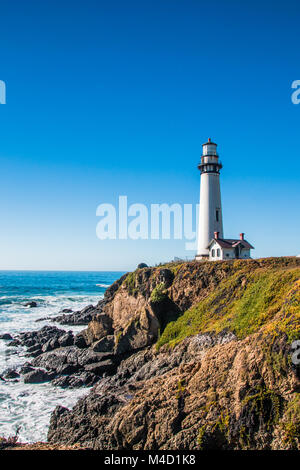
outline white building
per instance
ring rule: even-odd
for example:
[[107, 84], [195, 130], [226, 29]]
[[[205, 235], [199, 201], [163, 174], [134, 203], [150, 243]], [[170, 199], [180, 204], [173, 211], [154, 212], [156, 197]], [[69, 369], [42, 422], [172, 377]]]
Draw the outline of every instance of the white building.
[[217, 231], [208, 246], [209, 252], [209, 260], [214, 261], [220, 260], [239, 259], [251, 259], [250, 250], [254, 248], [253, 246], [244, 239], [244, 233], [241, 233], [239, 239], [220, 239]]
[[203, 150], [200, 163], [198, 167], [201, 173], [200, 198], [198, 236], [196, 260], [222, 260], [240, 258], [245, 259], [250, 258], [250, 250], [254, 248], [244, 238], [244, 233], [240, 234], [240, 239], [223, 239], [223, 225], [220, 184], [220, 171], [222, 167], [217, 151], [217, 145], [209, 140], [202, 146]]

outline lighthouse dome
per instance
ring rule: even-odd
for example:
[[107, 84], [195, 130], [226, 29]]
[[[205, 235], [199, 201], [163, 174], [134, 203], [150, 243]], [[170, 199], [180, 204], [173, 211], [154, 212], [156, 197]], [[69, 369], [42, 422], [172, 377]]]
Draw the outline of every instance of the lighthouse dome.
[[208, 142], [202, 144], [203, 150], [203, 156], [209, 155], [213, 155], [217, 156], [217, 144], [211, 141], [211, 139], [208, 139]]

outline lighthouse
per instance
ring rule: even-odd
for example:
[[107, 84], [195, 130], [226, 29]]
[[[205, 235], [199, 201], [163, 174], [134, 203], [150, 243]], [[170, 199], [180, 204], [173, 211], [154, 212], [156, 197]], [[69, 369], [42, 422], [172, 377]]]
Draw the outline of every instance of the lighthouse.
[[198, 225], [198, 233], [197, 252], [196, 259], [201, 260], [209, 257], [209, 244], [214, 237], [214, 233], [218, 233], [219, 238], [223, 239], [223, 227], [220, 182], [220, 171], [222, 167], [217, 151], [217, 144], [208, 139], [208, 141], [202, 145], [202, 152], [201, 161], [198, 167], [201, 173], [200, 192], [200, 201]]
[[217, 151], [217, 145], [208, 138], [208, 142], [202, 145], [203, 149], [200, 163], [198, 166], [201, 174], [200, 191], [200, 200], [198, 226], [198, 235], [196, 260], [200, 261], [208, 259], [210, 261], [217, 261], [235, 259], [251, 259], [250, 251], [255, 248], [245, 239], [244, 233], [240, 233], [239, 239], [225, 239], [223, 236], [223, 226], [220, 181], [220, 171], [222, 167]]

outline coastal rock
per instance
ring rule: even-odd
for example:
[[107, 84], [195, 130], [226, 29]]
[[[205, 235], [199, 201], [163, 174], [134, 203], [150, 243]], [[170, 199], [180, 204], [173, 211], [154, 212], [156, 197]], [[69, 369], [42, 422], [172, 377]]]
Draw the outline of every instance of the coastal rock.
[[32, 371], [25, 374], [24, 377], [24, 383], [33, 384], [43, 383], [46, 382], [50, 381], [54, 378], [54, 374], [52, 373], [47, 372], [41, 369], [37, 369]]
[[82, 331], [81, 333], [84, 338], [87, 345], [89, 346], [95, 342], [113, 333], [112, 320], [110, 316], [103, 314], [98, 314], [89, 324], [87, 329]]
[[92, 306], [94, 305], [90, 305], [80, 310], [82, 311], [71, 312], [71, 314], [67, 314], [66, 309], [63, 311], [63, 315], [56, 316], [51, 318], [51, 321], [58, 323], [62, 325], [76, 325], [78, 326], [83, 325], [87, 325], [101, 310], [97, 307]]
[[0, 337], [0, 339], [7, 340], [13, 340], [13, 338], [10, 334], [6, 333], [5, 334], [1, 334]]
[[[99, 450], [124, 448], [137, 450], [142, 449], [233, 449], [242, 448], [240, 437], [244, 432], [250, 439], [244, 443], [245, 448], [276, 448], [279, 438], [280, 445], [284, 447], [284, 433], [280, 433], [280, 422], [285, 419], [284, 408], [287, 399], [286, 392], [286, 380], [291, 383], [297, 379], [290, 374], [275, 385], [265, 365], [259, 344], [260, 339], [256, 337], [242, 341], [231, 340], [227, 337], [225, 342], [207, 336], [196, 341], [191, 339], [180, 345], [171, 353], [140, 352], [126, 360], [127, 366], [122, 362], [115, 376], [101, 380], [87, 397], [80, 400], [72, 410], [65, 410], [61, 413], [54, 412], [51, 418], [48, 439], [52, 443], [58, 442], [68, 444], [79, 442]], [[277, 412], [279, 422], [272, 420]], [[123, 381], [116, 379], [121, 372]], [[256, 398], [261, 405], [254, 407]], [[275, 386], [274, 394], [268, 390]], [[269, 429], [271, 418], [273, 433]], [[282, 408], [277, 408], [277, 403], [282, 403]], [[169, 367], [168, 358], [172, 366]]]
[[[60, 348], [41, 354], [32, 361], [33, 366], [40, 369], [43, 368], [50, 372], [54, 385], [67, 387], [69, 383], [71, 387], [94, 384], [104, 373], [110, 373], [114, 372], [118, 364], [117, 360], [112, 353], [96, 352], [91, 349], [80, 349], [75, 346], [69, 346]], [[74, 378], [61, 378], [61, 376], [66, 377], [66, 376]]]
[[43, 352], [41, 347], [39, 346], [35, 346], [35, 345], [33, 346], [28, 348], [28, 354], [26, 354], [26, 357], [36, 357], [40, 355]]
[[59, 375], [70, 375], [76, 373], [78, 370], [78, 366], [74, 364], [62, 364], [61, 366], [57, 367], [56, 372]]
[[85, 371], [90, 372], [91, 372], [96, 375], [101, 375], [104, 373], [110, 373], [114, 371], [115, 367], [115, 365], [111, 359], [95, 363], [91, 363], [84, 366]]
[[[195, 450], [300, 449], [299, 434], [299, 369], [290, 360], [291, 349], [290, 340], [294, 333], [297, 322], [297, 307], [300, 297], [300, 260], [293, 258], [275, 258], [263, 260], [235, 260], [231, 262], [180, 263], [140, 269], [126, 275], [111, 287], [102, 305], [103, 314], [111, 319], [111, 331], [106, 336], [114, 336], [114, 355], [111, 360], [122, 359], [115, 373], [105, 377], [100, 376], [89, 394], [78, 401], [72, 410], [57, 408], [51, 416], [48, 439], [52, 443], [77, 444], [98, 450], [153, 450], [184, 449]], [[90, 347], [81, 351], [86, 353], [104, 342], [102, 321], [96, 316], [84, 332]], [[92, 355], [86, 366], [99, 373], [94, 365], [110, 358], [94, 359]], [[249, 299], [254, 302], [249, 313]], [[101, 335], [97, 339], [97, 327]]]
[[2, 376], [6, 379], [15, 379], [20, 377], [20, 374], [14, 369], [10, 369], [6, 371]]
[[52, 380], [51, 384], [62, 388], [75, 388], [84, 387], [82, 386], [90, 387], [94, 385], [99, 379], [99, 377], [91, 372], [86, 371], [82, 373], [74, 375], [67, 375], [58, 377], [53, 380]]
[[20, 374], [22, 374], [23, 375], [28, 373], [29, 372], [33, 371], [34, 369], [31, 365], [31, 364], [27, 362], [28, 363], [26, 363], [22, 366], [21, 366], [19, 370]]
[[70, 347], [61, 348], [41, 354], [32, 361], [32, 365], [35, 367], [41, 367], [45, 368], [49, 370], [55, 370], [61, 366], [65, 364], [69, 364], [78, 365], [77, 357], [79, 353], [79, 349], [73, 346], [68, 346]]
[[17, 339], [13, 339], [13, 340], [9, 342], [7, 346], [10, 347], [16, 347], [21, 345], [21, 342]]
[[134, 316], [124, 329], [116, 333], [115, 340], [115, 354], [118, 355], [138, 350], [152, 344], [157, 339], [159, 327], [159, 323], [157, 319], [150, 310], [144, 308], [141, 312]]
[[71, 331], [70, 331], [62, 335], [58, 338], [59, 347], [61, 347], [70, 346], [74, 344], [74, 337]]
[[31, 308], [36, 308], [38, 306], [37, 302], [33, 301], [32, 301], [25, 303], [24, 306]]
[[110, 352], [112, 353], [114, 349], [114, 336], [112, 335], [108, 335], [92, 344], [92, 347], [93, 351], [98, 352]]
[[71, 331], [67, 332], [65, 330], [61, 330], [54, 326], [44, 326], [43, 328], [37, 331], [30, 332], [20, 333], [17, 340], [21, 345], [27, 347], [27, 355], [30, 356], [36, 357], [41, 354], [61, 347], [70, 345], [74, 343], [74, 339], [73, 335]]
[[82, 333], [78, 333], [74, 338], [74, 345], [81, 349], [87, 348], [88, 346], [86, 342], [85, 337]]

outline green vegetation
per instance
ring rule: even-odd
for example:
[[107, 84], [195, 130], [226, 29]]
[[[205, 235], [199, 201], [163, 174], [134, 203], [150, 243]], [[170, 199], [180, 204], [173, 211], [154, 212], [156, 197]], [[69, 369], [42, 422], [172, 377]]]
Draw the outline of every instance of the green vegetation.
[[172, 347], [187, 337], [202, 332], [213, 332], [218, 333], [224, 329], [228, 329], [236, 334], [238, 338], [243, 338], [259, 330], [275, 338], [281, 333], [286, 333], [289, 342], [300, 336], [300, 267], [287, 267], [275, 260], [273, 264], [266, 267], [252, 270], [246, 264], [239, 261], [235, 262], [231, 271], [208, 295], [204, 300], [191, 308], [175, 321], [168, 323], [157, 344], [158, 348], [165, 344]]
[[151, 302], [156, 303], [162, 302], [167, 296], [167, 291], [164, 283], [160, 283], [155, 287], [151, 293], [150, 298]]
[[[270, 390], [263, 387], [259, 387], [255, 393], [246, 397], [243, 401], [243, 405], [249, 407], [252, 412], [254, 412], [261, 417], [266, 424], [268, 429], [278, 423], [281, 415], [281, 406], [280, 399], [273, 390]], [[267, 412], [269, 408], [269, 415], [268, 419], [264, 416]], [[271, 405], [271, 407], [267, 407], [268, 401]]]
[[204, 439], [206, 435], [213, 434], [217, 431], [224, 437], [224, 440], [229, 441], [229, 431], [230, 415], [221, 411], [218, 418], [215, 422], [209, 422], [200, 427], [197, 438], [197, 443], [199, 447], [199, 450], [203, 450]]
[[178, 386], [176, 394], [176, 398], [178, 399], [182, 397], [184, 394], [186, 388], [185, 385], [184, 381], [180, 380], [179, 379], [177, 387]]
[[284, 436], [283, 438], [284, 442], [288, 444], [290, 448], [298, 449], [297, 448], [300, 442], [300, 396], [298, 393], [295, 398], [288, 403], [285, 413], [284, 419], [281, 425], [281, 429], [283, 430]]
[[138, 292], [138, 290], [136, 286], [136, 271], [134, 271], [129, 273], [124, 281], [124, 283], [126, 286], [128, 290], [129, 295], [131, 295], [135, 296]]

